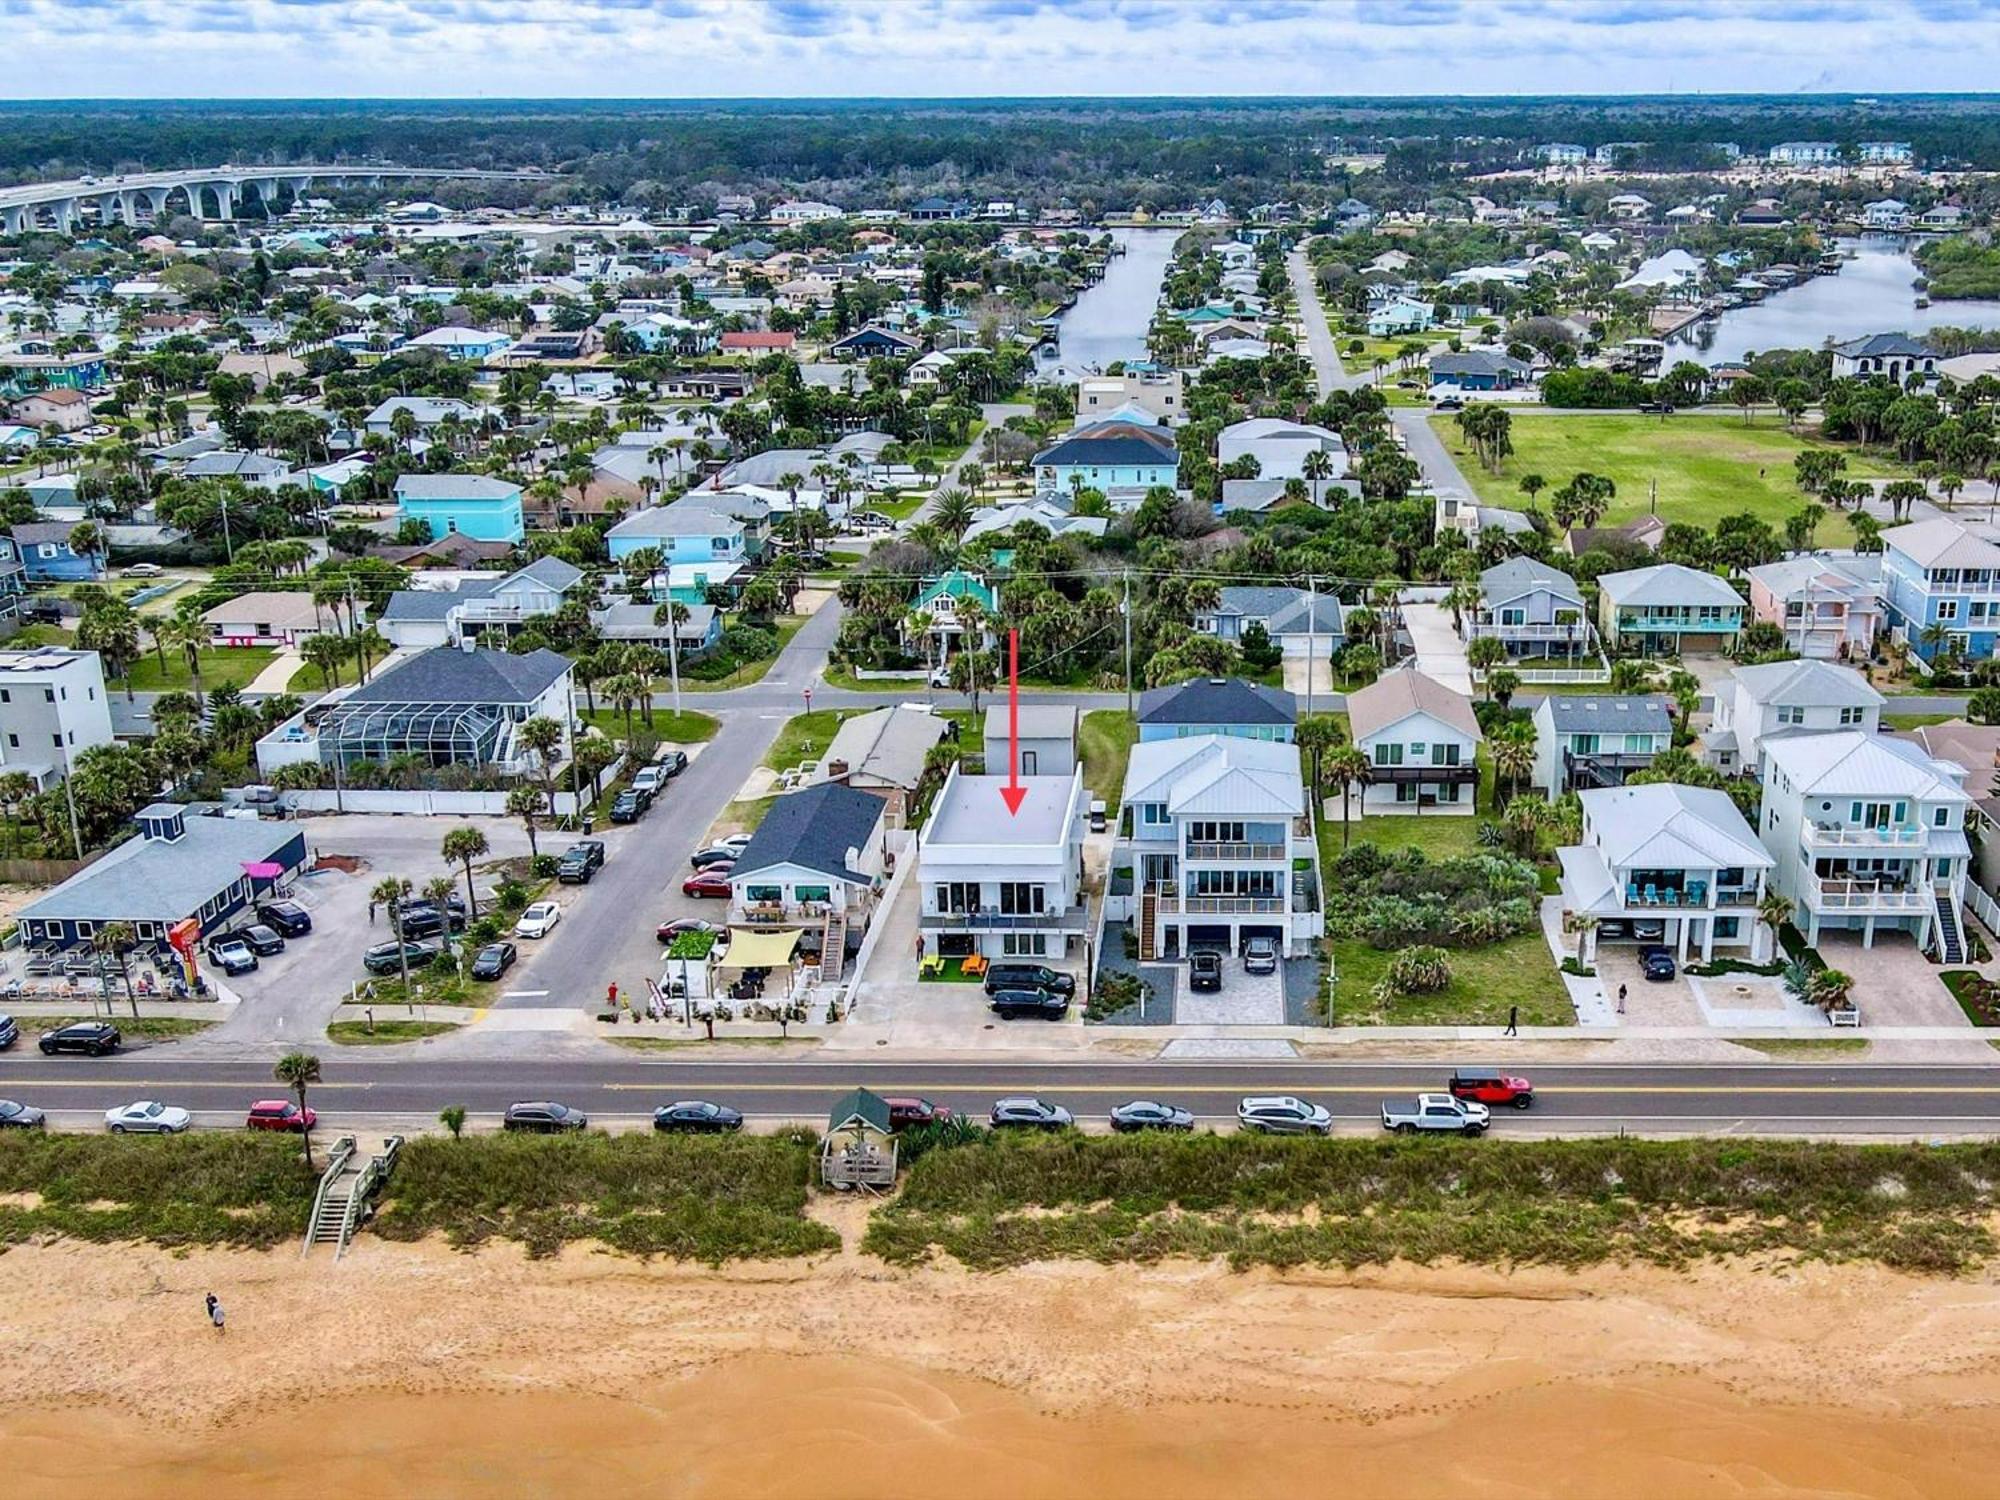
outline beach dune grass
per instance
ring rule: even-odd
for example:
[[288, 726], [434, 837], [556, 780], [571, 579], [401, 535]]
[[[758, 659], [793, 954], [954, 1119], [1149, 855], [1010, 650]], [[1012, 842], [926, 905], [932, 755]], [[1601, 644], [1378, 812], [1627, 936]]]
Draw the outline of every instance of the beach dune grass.
[[1997, 1248], [1992, 1220], [2000, 1195], [2000, 1145], [1861, 1145], [1771, 1140], [1501, 1140], [1283, 1139], [1235, 1135], [1097, 1137], [1067, 1132], [1033, 1138], [992, 1136], [924, 1155], [909, 1168], [900, 1197], [872, 1216], [863, 1248], [892, 1262], [915, 1265], [940, 1253], [982, 1271], [1054, 1258], [1116, 1262], [1222, 1256], [1235, 1265], [1381, 1265], [1389, 1262], [1582, 1265], [1628, 1260], [1675, 1266], [1715, 1256], [1872, 1261], [1912, 1273], [1959, 1274], [1990, 1260]]
[[421, 1137], [408, 1142], [372, 1228], [387, 1239], [412, 1241], [437, 1232], [458, 1247], [473, 1247], [495, 1238], [518, 1241], [534, 1256], [552, 1255], [568, 1242], [589, 1240], [640, 1256], [661, 1256], [718, 1264], [736, 1259], [800, 1256], [839, 1248], [838, 1235], [805, 1215], [814, 1139], [804, 1131], [765, 1136], [700, 1137], [589, 1133], [567, 1136], [485, 1135], [462, 1138]]

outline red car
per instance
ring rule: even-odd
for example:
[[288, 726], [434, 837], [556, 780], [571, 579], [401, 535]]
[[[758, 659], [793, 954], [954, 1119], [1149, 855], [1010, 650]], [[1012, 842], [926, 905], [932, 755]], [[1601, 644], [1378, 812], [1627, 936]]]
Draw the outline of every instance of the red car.
[[297, 1104], [290, 1100], [271, 1099], [254, 1102], [250, 1108], [246, 1124], [251, 1129], [290, 1131], [303, 1131], [314, 1127], [317, 1122], [316, 1111], [308, 1108], [302, 1112]]
[[1448, 1086], [1450, 1094], [1457, 1099], [1474, 1101], [1492, 1106], [1509, 1106], [1519, 1109], [1528, 1109], [1534, 1104], [1534, 1087], [1527, 1078], [1488, 1068], [1458, 1068], [1451, 1077]]
[[953, 1111], [924, 1098], [915, 1096], [889, 1096], [884, 1101], [889, 1107], [891, 1129], [900, 1130], [930, 1124], [946, 1124], [954, 1117]]
[[729, 874], [734, 865], [721, 865], [709, 867], [683, 881], [682, 888], [684, 895], [694, 897], [727, 899], [731, 893]]
[[662, 943], [669, 943], [682, 934], [692, 932], [717, 932], [715, 925], [704, 920], [692, 918], [668, 918], [656, 926], [656, 939]]

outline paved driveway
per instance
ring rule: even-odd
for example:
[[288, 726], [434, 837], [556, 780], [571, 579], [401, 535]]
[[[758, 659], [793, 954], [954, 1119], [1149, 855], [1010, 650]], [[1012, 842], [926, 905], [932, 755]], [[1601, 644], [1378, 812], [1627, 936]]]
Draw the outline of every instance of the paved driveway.
[[1403, 618], [1415, 648], [1417, 669], [1443, 684], [1469, 696], [1474, 692], [1464, 644], [1454, 628], [1450, 611], [1436, 603], [1410, 603], [1403, 606]]
[[1941, 971], [1925, 958], [1908, 934], [1878, 932], [1874, 948], [1863, 948], [1859, 933], [1823, 933], [1817, 950], [1830, 967], [1853, 976], [1863, 1024], [1870, 1026], [1968, 1026], [1965, 1014], [1939, 978]]
[[1286, 1017], [1283, 970], [1265, 975], [1249, 975], [1240, 958], [1232, 956], [1224, 959], [1223, 988], [1215, 992], [1194, 992], [1186, 985], [1183, 965], [1175, 1001], [1175, 1022], [1182, 1025], [1285, 1025]]

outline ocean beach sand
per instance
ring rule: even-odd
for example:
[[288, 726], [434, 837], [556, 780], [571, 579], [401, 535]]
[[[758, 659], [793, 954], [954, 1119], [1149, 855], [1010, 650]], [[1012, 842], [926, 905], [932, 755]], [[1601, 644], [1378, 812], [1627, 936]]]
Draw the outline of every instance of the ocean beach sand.
[[[62, 1243], [20, 1247], [0, 1258], [0, 1360], [15, 1377], [0, 1416], [0, 1466], [10, 1496], [230, 1497], [296, 1492], [375, 1497], [566, 1494], [698, 1497], [1220, 1497], [1285, 1491], [1395, 1496], [1442, 1487], [1489, 1496], [1653, 1494], [1956, 1497], [2000, 1493], [2000, 1281], [1911, 1278], [1869, 1267], [1534, 1270], [1419, 1269], [1236, 1273], [1216, 1264], [1038, 1265], [997, 1274], [891, 1269], [860, 1255], [719, 1269], [639, 1262], [579, 1247], [537, 1262], [508, 1245], [471, 1253], [363, 1238], [345, 1259]], [[205, 1326], [201, 1297], [215, 1290], [230, 1314], [224, 1337]]]

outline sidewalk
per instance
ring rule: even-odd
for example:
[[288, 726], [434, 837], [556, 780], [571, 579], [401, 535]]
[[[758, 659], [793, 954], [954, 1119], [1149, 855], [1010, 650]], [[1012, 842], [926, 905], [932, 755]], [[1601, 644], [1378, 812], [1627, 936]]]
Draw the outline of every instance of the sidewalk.
[[285, 648], [242, 690], [246, 693], [263, 694], [279, 694], [288, 692], [291, 679], [305, 663], [303, 658], [295, 648]]

